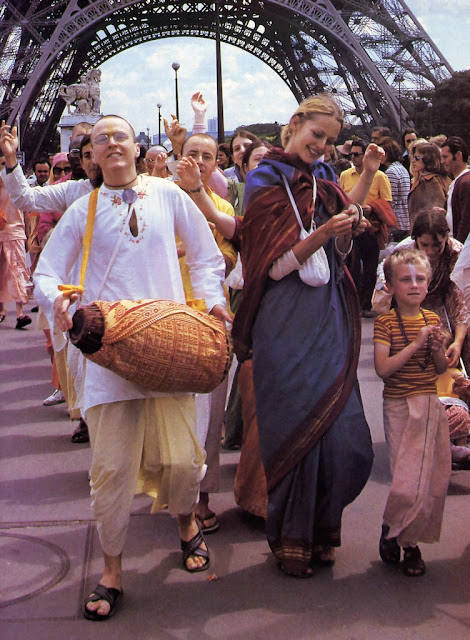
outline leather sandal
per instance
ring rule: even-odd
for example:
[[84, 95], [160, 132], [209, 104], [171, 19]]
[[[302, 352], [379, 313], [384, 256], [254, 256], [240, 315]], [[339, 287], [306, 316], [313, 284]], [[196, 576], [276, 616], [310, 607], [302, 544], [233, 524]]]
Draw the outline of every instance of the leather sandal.
[[[205, 542], [201, 531], [199, 531], [191, 540], [187, 541], [180, 540], [183, 553], [183, 566], [185, 570], [191, 573], [199, 572], [207, 570], [210, 565], [210, 555], [208, 550], [201, 547], [201, 545]], [[186, 564], [187, 561], [190, 556], [198, 556], [204, 558], [205, 562], [202, 566], [189, 569]]]
[[77, 427], [74, 431], [71, 437], [71, 441], [74, 443], [89, 443], [89, 434], [87, 425], [85, 421], [81, 418]]
[[[102, 621], [111, 618], [115, 613], [119, 605], [124, 592], [114, 588], [109, 588], [99, 583], [92, 593], [88, 597], [84, 606], [84, 612], [83, 614], [86, 619], [96, 621]], [[104, 600], [110, 604], [110, 609], [107, 615], [102, 615], [96, 612], [98, 611], [90, 611], [86, 605], [91, 602], [97, 602], [100, 600]]]
[[386, 538], [391, 528], [387, 525], [383, 525], [379, 545], [379, 553], [382, 561], [388, 564], [400, 564], [400, 558], [401, 550], [396, 538]]
[[204, 518], [197, 513], [195, 513], [195, 518], [202, 533], [205, 534], [209, 534], [214, 533], [218, 530], [220, 525], [214, 512], [209, 512]]
[[410, 577], [419, 577], [424, 575], [426, 570], [425, 564], [422, 558], [420, 550], [418, 546], [414, 547], [405, 547], [404, 551], [403, 570], [405, 574]]

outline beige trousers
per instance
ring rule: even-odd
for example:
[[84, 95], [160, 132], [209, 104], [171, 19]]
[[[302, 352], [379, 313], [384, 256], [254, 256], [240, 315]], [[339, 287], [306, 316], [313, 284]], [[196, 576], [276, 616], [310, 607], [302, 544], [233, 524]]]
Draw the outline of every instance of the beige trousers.
[[392, 482], [384, 513], [384, 523], [390, 527], [389, 537], [397, 537], [400, 547], [414, 546], [419, 542], [431, 543], [439, 540], [443, 516], [444, 505], [451, 473], [451, 461], [448, 423], [445, 410], [437, 395], [431, 394], [425, 394], [401, 399], [384, 398], [384, 423], [385, 435], [389, 451]]
[[166, 506], [173, 515], [191, 513], [197, 503], [200, 483], [205, 473], [205, 452], [198, 442], [195, 429], [195, 409], [194, 396], [185, 395], [132, 400], [115, 402], [90, 408], [87, 412], [87, 419], [93, 456], [91, 470], [91, 488], [92, 506], [103, 551], [109, 556], [118, 556], [123, 550], [129, 521], [132, 502], [134, 494], [145, 492], [155, 498], [150, 512], [154, 513]]
[[60, 386], [64, 394], [69, 411], [70, 420], [77, 420], [81, 418], [80, 410], [76, 405], [77, 398], [76, 394], [74, 381], [69, 367], [67, 358], [68, 344], [61, 350], [54, 353], [56, 365]]

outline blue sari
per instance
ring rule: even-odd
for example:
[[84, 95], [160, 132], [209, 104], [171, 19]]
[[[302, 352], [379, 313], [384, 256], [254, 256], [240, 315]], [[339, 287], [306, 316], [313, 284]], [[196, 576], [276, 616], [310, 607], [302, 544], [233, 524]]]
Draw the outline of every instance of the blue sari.
[[[360, 341], [360, 319], [358, 301], [352, 282], [337, 256], [333, 239], [325, 245], [331, 272], [330, 283], [321, 287], [311, 287], [303, 283], [296, 271], [276, 282], [265, 274], [260, 285], [256, 265], [272, 264], [274, 255], [280, 255], [297, 241], [291, 230], [298, 236], [298, 226], [282, 182], [281, 171], [288, 178], [303, 220], [308, 224], [312, 180], [309, 167], [281, 151], [276, 150], [267, 155], [258, 168], [247, 176], [247, 205], [242, 236], [242, 261], [248, 267], [245, 280], [244, 296], [253, 290], [255, 299], [244, 301], [248, 312], [237, 320], [234, 327], [236, 345], [241, 336], [248, 342], [243, 330], [249, 325], [249, 346], [252, 350], [254, 383], [260, 448], [268, 485], [267, 540], [280, 565], [289, 573], [305, 574], [311, 563], [315, 545], [341, 546], [341, 511], [361, 493], [370, 473], [373, 457], [370, 433], [364, 415], [356, 375]], [[318, 227], [346, 204], [327, 183], [319, 184], [319, 196], [315, 208], [315, 219]], [[263, 202], [268, 202], [269, 228], [262, 210]], [[279, 238], [279, 245], [274, 248], [269, 233]], [[256, 247], [272, 255], [256, 256]], [[277, 231], [267, 231], [278, 221]]]

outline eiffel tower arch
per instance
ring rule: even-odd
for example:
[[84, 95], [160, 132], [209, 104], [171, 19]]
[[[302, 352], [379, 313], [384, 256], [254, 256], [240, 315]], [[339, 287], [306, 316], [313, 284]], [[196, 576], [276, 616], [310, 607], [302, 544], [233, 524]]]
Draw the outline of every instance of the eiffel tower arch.
[[329, 90], [338, 98], [351, 122], [362, 122], [368, 129], [374, 124], [388, 123], [397, 131], [408, 118], [400, 98], [434, 86], [451, 76], [452, 69], [412, 13], [403, 0], [218, 0], [211, 2], [183, 0], [0, 0], [0, 119], [20, 123], [22, 147], [31, 161], [42, 146], [51, 140], [64, 107], [59, 95], [59, 85], [74, 83], [91, 68], [97, 67], [116, 54], [137, 44], [163, 38], [187, 36], [216, 39], [215, 15], [219, 15], [220, 39], [254, 55], [271, 67], [289, 87], [297, 100], [322, 90]]

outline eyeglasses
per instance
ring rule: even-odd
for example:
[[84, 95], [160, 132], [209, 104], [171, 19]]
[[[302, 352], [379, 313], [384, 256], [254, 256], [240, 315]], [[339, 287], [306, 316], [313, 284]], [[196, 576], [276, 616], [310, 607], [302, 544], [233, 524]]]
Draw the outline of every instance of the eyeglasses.
[[59, 175], [62, 173], [66, 174], [70, 172], [72, 167], [68, 166], [62, 168], [57, 166], [53, 168], [53, 174], [55, 175]]
[[94, 138], [94, 143], [98, 145], [104, 145], [108, 143], [112, 137], [115, 142], [119, 143], [124, 142], [130, 138], [129, 133], [118, 131], [111, 134], [100, 134]]
[[357, 152], [353, 152], [349, 155], [353, 157], [358, 157], [364, 155], [361, 151], [361, 153]]
[[80, 149], [73, 149], [71, 150], [70, 150], [68, 155], [71, 157], [76, 158], [80, 157]]
[[418, 161], [423, 160], [424, 156], [414, 155], [413, 154], [412, 158], [414, 161]]

